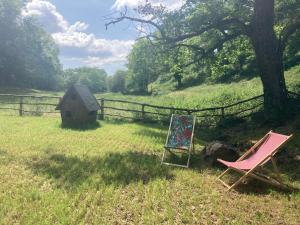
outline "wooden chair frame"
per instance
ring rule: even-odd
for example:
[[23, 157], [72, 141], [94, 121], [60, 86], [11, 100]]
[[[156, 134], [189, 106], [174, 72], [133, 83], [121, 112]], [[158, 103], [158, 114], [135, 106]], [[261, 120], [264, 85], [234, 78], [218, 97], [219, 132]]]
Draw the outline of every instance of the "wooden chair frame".
[[[227, 168], [218, 178], [218, 179], [224, 186], [228, 188], [227, 191], [230, 191], [242, 182], [248, 177], [251, 177], [267, 183], [275, 186], [279, 188], [289, 189], [288, 188], [288, 187], [282, 183], [280, 176], [280, 174], [274, 157], [275, 155], [279, 150], [281, 146], [287, 143], [287, 141], [294, 135], [290, 135], [287, 140], [279, 146], [268, 156], [261, 162], [257, 163], [251, 170], [243, 170], [232, 167]], [[260, 174], [255, 171], [269, 161], [270, 160], [271, 160], [274, 171], [276, 173], [277, 179]], [[254, 153], [257, 148], [266, 140], [268, 136], [272, 131], [271, 129], [262, 139], [261, 139], [253, 146], [240, 157], [237, 161], [242, 161], [252, 153]], [[236, 181], [232, 184], [230, 185], [224, 182], [221, 178], [231, 171], [232, 170], [233, 170], [241, 174], [242, 176]]]
[[[167, 146], [169, 138], [171, 132], [171, 128], [174, 114], [172, 114], [171, 121], [169, 127], [168, 135], [166, 141], [162, 158], [161, 163], [162, 164], [174, 166], [186, 168], [189, 168], [190, 163], [191, 155], [195, 151], [194, 144], [194, 133], [196, 121], [196, 116], [193, 116], [193, 128], [191, 137], [190, 146], [187, 148], [171, 148]], [[177, 152], [184, 153], [188, 153], [188, 158], [187, 163], [186, 165], [176, 164], [163, 161], [165, 160], [166, 151], [170, 152], [171, 154], [175, 155], [174, 151]]]

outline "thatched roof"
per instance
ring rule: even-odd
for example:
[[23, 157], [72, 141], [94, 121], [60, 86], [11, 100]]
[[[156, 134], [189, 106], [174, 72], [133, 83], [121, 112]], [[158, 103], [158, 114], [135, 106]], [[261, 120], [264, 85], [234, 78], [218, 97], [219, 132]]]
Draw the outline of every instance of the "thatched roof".
[[62, 105], [64, 104], [67, 98], [71, 96], [74, 92], [78, 95], [80, 99], [87, 111], [91, 112], [92, 111], [96, 111], [100, 109], [100, 106], [96, 98], [95, 97], [86, 86], [82, 85], [72, 85], [68, 90], [61, 101], [56, 108], [58, 110], [60, 110]]

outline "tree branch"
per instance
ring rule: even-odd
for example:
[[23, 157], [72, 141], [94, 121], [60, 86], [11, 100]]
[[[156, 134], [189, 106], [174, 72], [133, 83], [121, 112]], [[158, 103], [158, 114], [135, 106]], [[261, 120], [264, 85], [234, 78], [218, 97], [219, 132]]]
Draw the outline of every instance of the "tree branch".
[[164, 40], [169, 43], [175, 43], [191, 38], [198, 36], [208, 31], [214, 29], [219, 29], [223, 34], [225, 29], [226, 31], [226, 26], [230, 26], [235, 25], [238, 29], [240, 34], [247, 34], [248, 32], [248, 26], [238, 19], [236, 18], [232, 18], [224, 19], [219, 21], [215, 21], [212, 23], [207, 25], [201, 29], [197, 31], [182, 35], [181, 35], [174, 37], [167, 36], [163, 28], [152, 20], [140, 19], [141, 18], [131, 17], [126, 15], [127, 12], [124, 13], [123, 12], [119, 18], [116, 18], [109, 22], [105, 24], [107, 30], [110, 25], [112, 25], [118, 23], [124, 20], [128, 20], [136, 22], [143, 23], [151, 25], [157, 29], [161, 35], [162, 36], [161, 40]]
[[240, 30], [239, 34], [247, 34], [248, 30], [248, 27], [242, 22], [236, 18], [232, 18], [228, 19], [225, 19], [208, 25], [197, 31], [179, 36], [171, 38], [168, 39], [173, 42], [178, 42], [194, 37], [198, 36], [208, 31], [213, 29], [217, 29], [221, 31], [223, 34], [223, 31], [227, 28], [224, 26], [233, 25], [237, 25]]
[[121, 17], [114, 19], [111, 21], [105, 24], [107, 30], [110, 25], [113, 25], [120, 22], [124, 20], [128, 20], [141, 23], [149, 24], [156, 28], [160, 33], [162, 35], [163, 39], [167, 39], [164, 31], [160, 26], [151, 20], [147, 20], [133, 17], [127, 16], [124, 13]]
[[222, 48], [224, 43], [228, 41], [233, 40], [238, 37], [240, 36], [239, 32], [238, 34], [227, 35], [221, 40], [220, 40], [217, 42], [210, 48], [206, 50], [203, 48], [199, 47], [195, 45], [183, 44], [182, 43], [175, 45], [178, 47], [184, 47], [193, 49], [199, 52], [200, 54], [195, 57], [195, 59], [187, 63], [180, 66], [182, 68], [186, 68], [194, 64], [200, 60], [206, 57], [217, 49], [221, 49]]
[[212, 53], [217, 49], [221, 49], [223, 48], [223, 44], [228, 41], [232, 40], [240, 36], [240, 34], [238, 33], [235, 34], [227, 35], [223, 38], [215, 43], [213, 46], [207, 49], [205, 49], [201, 47], [196, 45], [192, 45], [180, 43], [175, 45], [176, 46], [180, 47], [184, 47], [192, 49], [197, 51], [197, 52], [202, 58], [207, 56]]
[[199, 46], [195, 45], [185, 44], [183, 43], [179, 43], [174, 46], [179, 47], [184, 47], [189, 48], [195, 50], [199, 52], [205, 52], [205, 49]]

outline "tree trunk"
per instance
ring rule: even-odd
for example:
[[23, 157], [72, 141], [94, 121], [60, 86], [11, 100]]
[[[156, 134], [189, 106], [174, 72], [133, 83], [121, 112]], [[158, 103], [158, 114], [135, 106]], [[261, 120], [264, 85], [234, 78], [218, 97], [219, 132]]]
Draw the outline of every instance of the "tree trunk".
[[285, 105], [287, 98], [287, 93], [284, 76], [283, 55], [283, 49], [276, 36], [274, 29], [274, 0], [255, 0], [255, 4], [254, 15], [251, 28], [251, 33], [250, 37], [255, 51], [258, 67], [263, 85], [264, 93], [264, 101], [265, 113], [268, 118], [271, 118], [284, 110]]

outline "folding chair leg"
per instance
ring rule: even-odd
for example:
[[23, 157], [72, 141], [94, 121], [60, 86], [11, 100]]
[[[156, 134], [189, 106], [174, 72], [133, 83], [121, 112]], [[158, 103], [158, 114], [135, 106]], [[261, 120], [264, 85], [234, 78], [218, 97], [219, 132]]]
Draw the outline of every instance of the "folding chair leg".
[[284, 185], [280, 180], [272, 179], [275, 181], [271, 181], [271, 178], [265, 178], [261, 176], [254, 173], [253, 170], [249, 171], [246, 173], [245, 173], [241, 170], [236, 169], [235, 171], [240, 172], [238, 173], [245, 174], [242, 177], [231, 186], [229, 187], [228, 191], [232, 189], [242, 182], [247, 176], [249, 176], [259, 180], [275, 186], [279, 188], [290, 189]]
[[219, 179], [220, 179], [225, 175], [232, 169], [229, 168], [225, 170], [218, 178]]
[[227, 169], [217, 178], [223, 185], [229, 189], [231, 187], [226, 183], [224, 183], [226, 182], [221, 179], [221, 178], [227, 174], [231, 169], [229, 168]]
[[233, 184], [231, 185], [227, 191], [229, 191], [234, 188], [242, 182], [251, 172], [252, 171], [249, 171], [246, 173], [239, 179]]
[[267, 179], [256, 174], [253, 173], [249, 175], [254, 178], [262, 181], [268, 183], [268, 184], [273, 185], [279, 188], [281, 188], [290, 189], [287, 187], [282, 183], [280, 182], [282, 181], [279, 181], [275, 179], [273, 179], [277, 182], [272, 182], [271, 180]]
[[191, 156], [191, 149], [189, 150], [189, 154], [187, 163], [186, 165], [182, 165], [178, 164], [168, 163], [164, 161], [165, 159], [166, 151], [167, 151], [176, 156], [176, 154], [175, 154], [171, 151], [169, 149], [165, 148], [165, 150], [164, 150], [161, 162], [161, 166], [162, 164], [176, 166], [185, 168], [189, 168]]
[[277, 166], [276, 161], [274, 157], [271, 157], [271, 160], [273, 167], [279, 181], [280, 180], [281, 182], [281, 179], [278, 167]]

